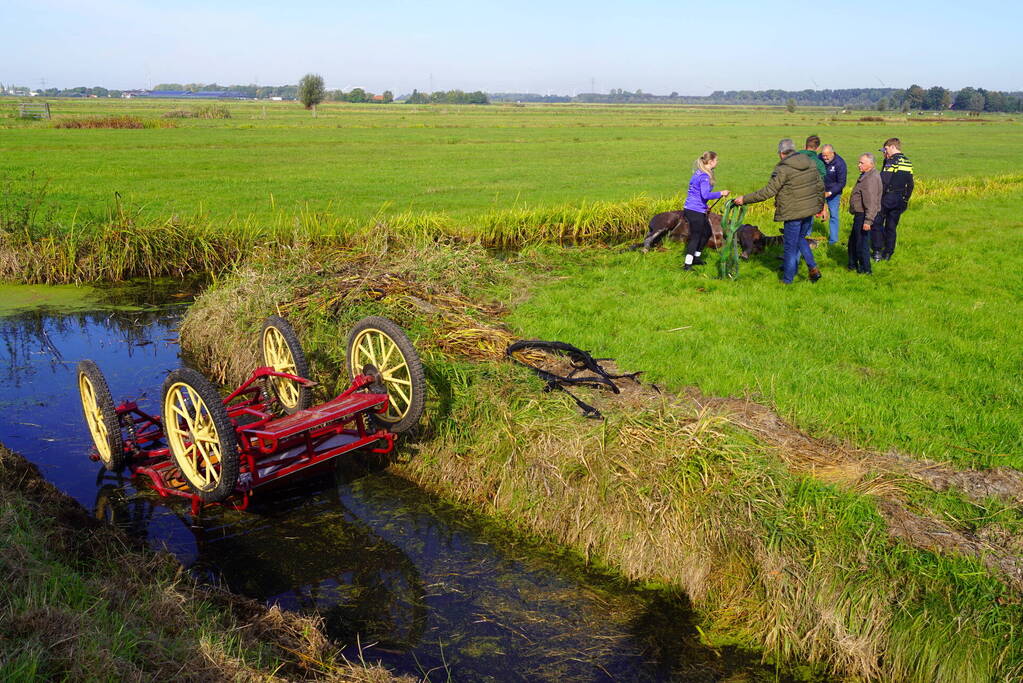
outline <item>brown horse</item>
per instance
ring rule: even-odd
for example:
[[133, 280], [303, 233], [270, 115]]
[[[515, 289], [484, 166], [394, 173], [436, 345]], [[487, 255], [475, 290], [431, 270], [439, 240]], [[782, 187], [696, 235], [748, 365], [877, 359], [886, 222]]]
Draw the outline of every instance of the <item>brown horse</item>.
[[[678, 241], [685, 241], [689, 235], [689, 225], [682, 211], [670, 211], [657, 214], [650, 220], [648, 232], [643, 242], [630, 248], [648, 250], [654, 248], [666, 237], [670, 235], [671, 239]], [[723, 235], [721, 227], [722, 214], [710, 212], [708, 218], [712, 230], [712, 234], [708, 241], [707, 246], [713, 248], [719, 248], [723, 243]]]
[[[657, 214], [650, 220], [648, 232], [643, 242], [628, 248], [632, 250], [641, 249], [645, 251], [656, 247], [665, 237], [678, 241], [687, 241], [689, 234], [689, 225], [682, 211], [670, 211]], [[762, 253], [766, 247], [782, 244], [782, 237], [765, 235], [759, 228], [750, 224], [744, 224], [737, 231], [736, 238], [741, 248], [741, 258], [748, 260], [750, 256]], [[724, 239], [721, 224], [723, 215], [711, 212], [707, 215], [713, 232], [706, 246], [717, 249], [723, 245]], [[819, 240], [808, 238], [811, 248], [815, 248]]]

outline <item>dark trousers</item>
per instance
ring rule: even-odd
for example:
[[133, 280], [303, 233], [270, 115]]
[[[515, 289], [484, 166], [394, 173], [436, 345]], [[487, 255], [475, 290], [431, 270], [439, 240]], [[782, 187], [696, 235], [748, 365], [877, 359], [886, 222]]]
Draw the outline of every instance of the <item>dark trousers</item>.
[[702, 251], [712, 234], [712, 229], [706, 214], [686, 209], [685, 208], [684, 215], [689, 225], [689, 236], [687, 240], [686, 251], [687, 255], [694, 254], [698, 251]]
[[901, 206], [893, 209], [882, 209], [874, 223], [872, 239], [873, 250], [882, 258], [891, 256], [895, 250], [898, 224], [905, 207]]
[[874, 230], [864, 231], [865, 213], [855, 213], [848, 244], [848, 267], [860, 273], [872, 273], [870, 257], [871, 234]]

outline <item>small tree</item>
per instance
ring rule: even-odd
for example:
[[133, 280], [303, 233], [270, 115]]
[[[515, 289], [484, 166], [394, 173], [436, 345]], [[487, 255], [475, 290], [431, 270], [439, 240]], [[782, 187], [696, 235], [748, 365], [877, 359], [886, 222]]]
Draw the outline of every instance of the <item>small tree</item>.
[[321, 75], [309, 73], [302, 77], [299, 83], [298, 96], [299, 99], [306, 109], [312, 109], [315, 117], [315, 106], [323, 101], [325, 94], [324, 80]]
[[789, 98], [786, 102], [786, 110], [790, 113], [796, 112], [796, 103], [793, 98]]
[[885, 112], [888, 108], [888, 98], [882, 97], [878, 102], [876, 107], [878, 112]]
[[393, 102], [394, 98], [392, 91], [386, 89], [383, 94], [383, 103], [389, 103]]

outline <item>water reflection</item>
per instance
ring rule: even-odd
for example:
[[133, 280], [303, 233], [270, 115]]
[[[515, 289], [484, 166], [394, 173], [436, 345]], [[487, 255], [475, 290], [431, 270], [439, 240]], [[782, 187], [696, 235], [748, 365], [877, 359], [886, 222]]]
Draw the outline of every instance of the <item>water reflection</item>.
[[101, 476], [94, 512], [138, 536], [153, 537], [149, 525], [165, 507], [194, 538], [195, 553], [188, 566], [196, 576], [267, 603], [323, 617], [328, 634], [343, 644], [361, 643], [363, 655], [398, 672], [471, 681], [508, 680], [716, 680], [741, 673], [743, 680], [787, 680], [746, 652], [728, 648], [715, 651], [702, 645], [685, 603], [662, 592], [638, 590], [587, 569], [552, 550], [518, 541], [473, 515], [440, 502], [408, 482], [383, 472], [372, 472], [349, 463], [336, 468], [333, 477], [302, 482], [240, 512], [214, 508], [193, 519], [186, 504], [120, 485], [110, 476]]

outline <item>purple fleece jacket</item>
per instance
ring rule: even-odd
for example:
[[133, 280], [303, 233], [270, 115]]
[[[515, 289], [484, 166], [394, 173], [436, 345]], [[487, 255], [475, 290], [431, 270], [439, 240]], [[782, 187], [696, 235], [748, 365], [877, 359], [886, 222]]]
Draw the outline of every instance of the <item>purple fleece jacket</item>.
[[708, 213], [708, 200], [714, 200], [721, 197], [721, 192], [712, 192], [709, 175], [701, 171], [697, 171], [691, 178], [686, 199], [683, 208], [705, 214]]

